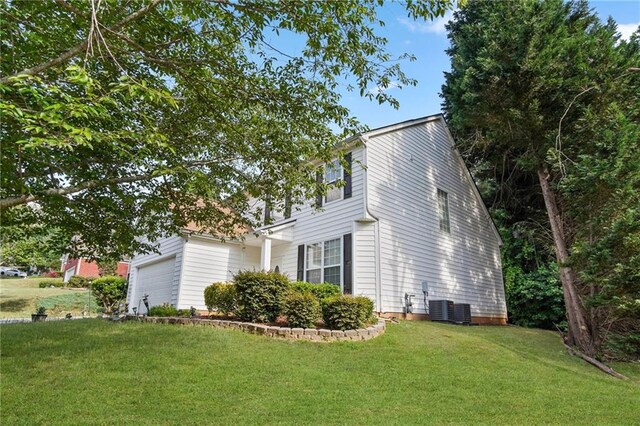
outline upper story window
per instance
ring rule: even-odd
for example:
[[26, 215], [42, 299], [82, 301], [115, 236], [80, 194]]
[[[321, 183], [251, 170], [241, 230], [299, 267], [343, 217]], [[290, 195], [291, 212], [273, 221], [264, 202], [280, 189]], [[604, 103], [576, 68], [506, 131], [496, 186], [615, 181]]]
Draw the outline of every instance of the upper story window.
[[448, 208], [448, 193], [439, 189], [437, 191], [438, 210], [439, 224], [439, 229], [448, 233], [450, 233], [449, 206]]
[[[324, 182], [329, 187], [327, 193], [323, 194], [320, 190], [317, 191], [314, 207], [318, 209], [322, 207], [324, 203], [329, 203], [338, 200], [352, 198], [352, 179], [351, 175], [352, 161], [352, 153], [350, 152], [344, 156], [342, 163], [339, 158], [327, 163], [322, 167], [317, 170], [316, 178], [319, 190]], [[344, 184], [336, 185], [342, 181]], [[343, 168], [343, 163], [346, 166]]]
[[343, 189], [342, 186], [336, 186], [337, 183], [342, 179], [343, 175], [343, 171], [342, 164], [337, 159], [325, 165], [325, 173], [324, 180], [330, 187], [327, 192], [325, 196], [325, 202], [327, 203], [333, 201], [342, 199], [342, 193]]

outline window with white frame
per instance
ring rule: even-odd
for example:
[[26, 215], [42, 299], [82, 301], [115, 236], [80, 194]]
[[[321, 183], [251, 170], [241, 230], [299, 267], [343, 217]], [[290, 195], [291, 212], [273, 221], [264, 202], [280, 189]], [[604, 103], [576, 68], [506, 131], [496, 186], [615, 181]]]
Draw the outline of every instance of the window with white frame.
[[448, 208], [448, 193], [439, 189], [437, 191], [438, 210], [439, 224], [439, 229], [448, 233], [450, 233], [449, 206]]
[[330, 240], [313, 244], [306, 245], [306, 266], [305, 281], [312, 283], [319, 283], [326, 282], [341, 285], [341, 238]]
[[341, 162], [337, 159], [325, 165], [325, 174], [324, 181], [329, 187], [328, 191], [325, 197], [325, 202], [329, 202], [341, 199], [342, 197], [342, 187], [336, 185], [342, 178], [343, 174], [343, 170]]

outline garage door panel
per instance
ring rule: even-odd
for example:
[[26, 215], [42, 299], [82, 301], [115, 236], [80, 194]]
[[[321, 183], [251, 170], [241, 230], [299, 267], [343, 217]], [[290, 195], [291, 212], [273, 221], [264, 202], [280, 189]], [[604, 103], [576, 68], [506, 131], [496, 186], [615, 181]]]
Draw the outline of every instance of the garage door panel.
[[149, 302], [150, 306], [156, 306], [165, 303], [171, 303], [175, 265], [175, 257], [146, 266], [142, 266], [138, 268], [136, 283], [136, 293], [135, 304], [146, 294], [149, 296]]

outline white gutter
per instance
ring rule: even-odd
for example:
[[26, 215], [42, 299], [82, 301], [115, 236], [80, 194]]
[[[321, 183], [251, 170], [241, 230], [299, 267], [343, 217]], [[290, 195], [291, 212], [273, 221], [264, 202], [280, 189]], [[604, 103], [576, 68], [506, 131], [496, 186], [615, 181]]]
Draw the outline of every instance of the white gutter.
[[368, 164], [367, 157], [369, 137], [365, 135], [360, 136], [364, 146], [363, 156], [364, 174], [364, 189], [363, 194], [365, 215], [371, 217], [375, 222], [375, 241], [374, 245], [376, 270], [375, 279], [375, 286], [376, 306], [378, 312], [383, 312], [382, 305], [381, 289], [380, 244], [380, 240], [379, 219], [370, 211], [368, 201]]

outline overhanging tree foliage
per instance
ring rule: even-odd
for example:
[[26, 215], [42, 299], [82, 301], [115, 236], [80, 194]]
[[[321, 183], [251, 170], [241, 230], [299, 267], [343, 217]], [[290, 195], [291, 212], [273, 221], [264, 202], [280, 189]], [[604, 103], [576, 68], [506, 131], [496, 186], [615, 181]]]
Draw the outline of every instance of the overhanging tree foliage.
[[[382, 103], [398, 104], [383, 90], [368, 90], [373, 86], [414, 85], [385, 48], [386, 40], [376, 35], [376, 8], [382, 2], [374, 0], [327, 2], [278, 1], [102, 1], [58, 0], [49, 2], [21, 1], [2, 2], [0, 39], [2, 56], [0, 83], [3, 145], [0, 202], [3, 224], [10, 224], [9, 209], [31, 202], [37, 203], [37, 221], [59, 226], [70, 235], [79, 235], [83, 244], [73, 248], [76, 253], [97, 257], [150, 249], [141, 237], [152, 239], [176, 231], [190, 222], [218, 235], [231, 235], [244, 223], [250, 196], [268, 196], [274, 208], [283, 208], [285, 197], [302, 204], [314, 189], [315, 179], [308, 160], [330, 158], [332, 147], [341, 136], [330, 131], [333, 125], [351, 135], [362, 127], [339, 102], [342, 86]], [[425, 2], [407, 1], [407, 14], [414, 18], [434, 18], [451, 5], [451, 0], [432, 0]], [[287, 34], [300, 48], [279, 46], [279, 34]]]
[[[582, 243], [590, 225], [575, 214], [581, 210], [609, 224], [622, 223], [616, 215], [599, 215], [599, 207], [610, 202], [599, 197], [600, 206], [583, 204], [584, 200], [565, 191], [569, 177], [580, 180], [586, 168], [578, 163], [583, 161], [583, 155], [591, 154], [596, 162], [606, 163], [604, 152], [612, 153], [615, 149], [597, 149], [597, 144], [611, 144], [612, 138], [593, 139], [607, 119], [587, 121], [611, 113], [612, 103], [638, 104], [638, 74], [628, 70], [638, 66], [637, 37], [629, 43], [617, 39], [614, 22], [602, 24], [585, 3], [555, 1], [499, 2], [474, 1], [457, 13], [449, 28], [452, 71], [447, 74], [443, 91], [448, 118], [472, 164], [481, 165], [496, 175], [504, 207], [515, 211], [534, 222], [547, 222], [559, 269], [567, 315], [569, 342], [591, 357], [599, 352], [603, 324], [588, 313], [588, 303], [603, 287], [594, 284], [581, 265], [572, 263], [572, 245]], [[618, 243], [624, 242], [623, 233], [607, 231], [591, 237]], [[638, 170], [640, 162], [635, 150], [623, 149], [632, 168]], [[609, 260], [599, 264], [605, 267], [624, 263], [624, 258], [610, 252]], [[639, 188], [632, 181], [624, 193], [637, 193]], [[625, 216], [635, 217], [631, 205], [624, 203]], [[629, 135], [629, 126], [615, 129], [616, 134]], [[598, 196], [582, 187], [577, 190], [585, 195]], [[633, 300], [640, 299], [637, 293], [626, 293]], [[624, 232], [636, 232], [628, 225]], [[625, 247], [637, 250], [633, 242]], [[593, 239], [588, 245], [597, 250]], [[617, 192], [621, 185], [614, 185], [613, 190]], [[621, 175], [630, 176], [627, 172], [620, 170]], [[613, 179], [603, 178], [611, 185]]]
[[14, 217], [12, 221], [22, 223], [34, 223], [30, 225], [3, 226], [0, 238], [0, 262], [6, 266], [16, 266], [24, 268], [32, 267], [40, 270], [59, 269], [61, 258], [68, 243], [64, 233], [57, 228], [35, 223], [35, 217], [31, 208], [15, 208], [11, 213]]

